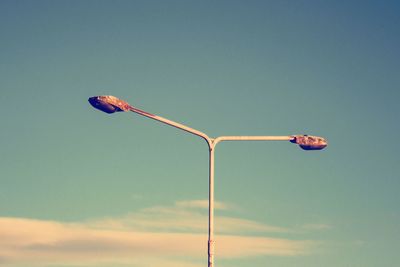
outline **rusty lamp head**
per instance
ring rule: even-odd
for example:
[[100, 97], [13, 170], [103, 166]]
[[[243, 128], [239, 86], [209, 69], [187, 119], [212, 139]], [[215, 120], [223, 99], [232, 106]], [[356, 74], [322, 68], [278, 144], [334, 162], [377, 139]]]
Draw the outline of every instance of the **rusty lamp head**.
[[303, 135], [295, 135], [297, 136], [293, 136], [293, 139], [290, 141], [299, 145], [302, 149], [307, 150], [320, 150], [324, 149], [327, 145], [328, 144], [326, 140], [324, 138], [315, 136]]
[[126, 102], [117, 98], [113, 96], [93, 96], [95, 97], [90, 97], [88, 100], [89, 102], [93, 107], [109, 114], [116, 112], [123, 112], [131, 110], [132, 107]]

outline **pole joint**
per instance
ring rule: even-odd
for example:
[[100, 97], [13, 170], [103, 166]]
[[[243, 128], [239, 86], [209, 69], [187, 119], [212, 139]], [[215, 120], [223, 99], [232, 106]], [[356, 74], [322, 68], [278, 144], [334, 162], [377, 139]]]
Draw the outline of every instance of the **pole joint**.
[[215, 139], [213, 138], [209, 138], [208, 140], [208, 144], [210, 152], [213, 151], [216, 144]]
[[209, 240], [208, 242], [209, 250], [209, 254], [210, 256], [214, 255], [215, 241], [213, 240]]

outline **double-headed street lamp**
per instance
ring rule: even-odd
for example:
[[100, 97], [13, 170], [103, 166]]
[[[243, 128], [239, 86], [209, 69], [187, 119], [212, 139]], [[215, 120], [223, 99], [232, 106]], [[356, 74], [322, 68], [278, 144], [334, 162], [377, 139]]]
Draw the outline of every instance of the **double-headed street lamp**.
[[185, 131], [203, 138], [207, 142], [209, 149], [209, 201], [208, 244], [208, 267], [213, 267], [214, 249], [214, 169], [214, 149], [217, 144], [222, 141], [289, 141], [298, 145], [305, 150], [321, 150], [327, 146], [327, 142], [324, 138], [320, 137], [305, 135], [275, 136], [222, 136], [215, 138], [211, 138], [202, 132], [181, 124], [153, 114], [143, 111], [128, 104], [128, 103], [113, 96], [96, 96], [88, 98], [88, 100], [93, 107], [109, 114], [116, 112], [124, 112], [131, 111], [141, 115], [161, 122]]

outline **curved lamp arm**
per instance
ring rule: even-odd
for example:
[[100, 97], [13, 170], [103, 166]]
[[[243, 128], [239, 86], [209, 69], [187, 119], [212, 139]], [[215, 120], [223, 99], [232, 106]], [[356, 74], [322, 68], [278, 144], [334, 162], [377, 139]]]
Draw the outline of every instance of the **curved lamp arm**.
[[315, 136], [305, 135], [293, 135], [289, 136], [225, 136], [217, 137], [214, 141], [214, 147], [218, 143], [222, 141], [289, 141], [292, 143], [298, 144], [302, 149], [307, 150], [320, 150], [326, 147], [328, 143], [324, 138]]
[[110, 114], [116, 112], [125, 112], [130, 111], [163, 123], [185, 131], [200, 137], [204, 139], [209, 145], [212, 143], [212, 139], [202, 132], [182, 124], [173, 121], [162, 117], [157, 115], [152, 114], [139, 109], [132, 106], [126, 102], [113, 96], [95, 96], [88, 99], [88, 100], [92, 106], [102, 111]]

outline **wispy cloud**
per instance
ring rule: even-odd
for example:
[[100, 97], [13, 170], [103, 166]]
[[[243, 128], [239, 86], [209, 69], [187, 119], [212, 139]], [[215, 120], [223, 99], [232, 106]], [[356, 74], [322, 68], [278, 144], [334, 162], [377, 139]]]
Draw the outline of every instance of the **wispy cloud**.
[[[95, 264], [108, 263], [114, 266], [127, 264], [140, 267], [158, 266], [175, 267], [183, 266], [188, 267], [196, 267], [203, 266], [207, 238], [205, 229], [207, 224], [206, 217], [196, 209], [202, 208], [203, 202], [187, 201], [177, 203], [170, 207], [155, 207], [146, 209], [118, 218], [110, 218], [71, 223], [43, 220], [36, 220], [24, 218], [0, 218], [0, 263], [4, 266], [17, 266], [14, 264], [30, 263], [31, 266], [37, 265], [44, 266], [54, 264], [68, 264], [68, 266], [89, 266]], [[219, 218], [220, 227], [226, 229], [223, 234], [217, 235], [217, 243], [216, 252], [219, 258], [229, 258], [248, 257], [264, 255], [275, 255], [292, 256], [310, 252], [314, 243], [306, 240], [300, 241], [287, 239], [247, 236], [243, 234], [250, 231], [259, 233], [287, 231], [282, 228], [269, 226], [258, 222], [229, 217]]]
[[[194, 208], [207, 209], [208, 207], [208, 200], [188, 200], [186, 201], [177, 201], [175, 204], [176, 207], [190, 208]], [[214, 209], [219, 210], [225, 210], [230, 209], [234, 206], [233, 205], [221, 202], [215, 201], [214, 202]]]
[[[208, 214], [206, 209], [208, 208], [208, 201], [204, 200], [196, 200], [194, 201], [179, 201], [171, 206], [157, 206], [144, 209], [128, 215], [116, 218], [105, 218], [89, 222], [89, 224], [101, 229], [111, 229], [145, 231], [166, 231], [199, 233], [203, 233], [207, 232], [208, 220]], [[284, 233], [291, 232], [291, 230], [285, 228], [267, 225], [254, 221], [239, 218], [224, 216], [218, 216], [216, 219], [216, 228], [218, 233], [223, 233], [227, 234], [232, 233], [240, 234], [249, 233], [273, 232]], [[218, 209], [225, 210], [232, 209], [234, 205], [216, 202]]]

